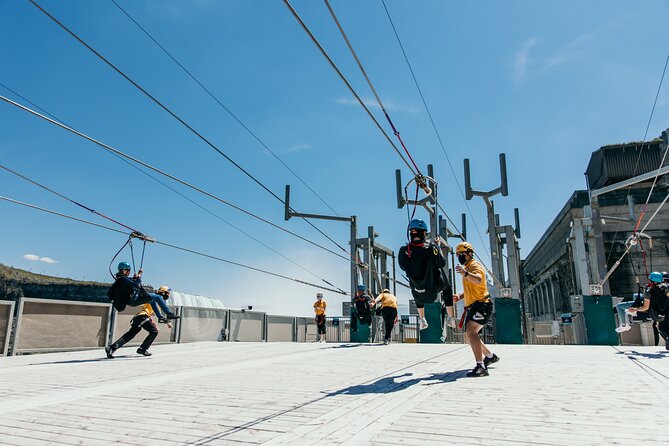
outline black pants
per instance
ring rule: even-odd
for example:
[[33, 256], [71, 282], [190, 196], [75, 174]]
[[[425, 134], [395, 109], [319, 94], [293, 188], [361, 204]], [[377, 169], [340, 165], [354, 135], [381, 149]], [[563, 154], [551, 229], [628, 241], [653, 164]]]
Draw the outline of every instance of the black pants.
[[116, 341], [111, 347], [115, 350], [121, 347], [131, 340], [143, 329], [147, 331], [148, 335], [139, 347], [144, 350], [148, 350], [157, 336], [158, 334], [158, 329], [150, 318], [144, 314], [139, 316], [135, 316], [131, 321], [131, 328]]
[[384, 340], [390, 340], [392, 331], [395, 321], [397, 317], [397, 309], [392, 307], [384, 307], [380, 310], [384, 321], [385, 333]]
[[320, 316], [316, 316], [317, 329], [317, 333], [320, 334], [325, 334], [326, 332], [326, 319], [324, 315], [318, 315]]

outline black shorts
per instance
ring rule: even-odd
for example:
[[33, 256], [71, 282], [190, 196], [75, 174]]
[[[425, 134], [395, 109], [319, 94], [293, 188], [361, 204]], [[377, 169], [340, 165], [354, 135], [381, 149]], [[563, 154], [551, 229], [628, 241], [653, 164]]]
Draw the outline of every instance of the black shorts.
[[471, 321], [481, 325], [485, 325], [490, 319], [492, 315], [493, 305], [492, 301], [477, 301], [470, 305], [467, 309], [467, 314], [465, 322], [465, 328], [469, 321]]

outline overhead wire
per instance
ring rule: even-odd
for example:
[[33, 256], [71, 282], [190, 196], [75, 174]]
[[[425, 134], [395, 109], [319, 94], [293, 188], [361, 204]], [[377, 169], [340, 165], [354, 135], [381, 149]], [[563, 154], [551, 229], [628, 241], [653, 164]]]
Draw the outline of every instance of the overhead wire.
[[[636, 176], [645, 144], [647, 139], [650, 127], [662, 87], [664, 78], [666, 73], [667, 66], [669, 63], [669, 54], [666, 59], [656, 94], [646, 127], [639, 152], [636, 159], [635, 166], [633, 171], [632, 178]], [[619, 230], [618, 227], [615, 232], [612, 244], [616, 243]], [[629, 196], [633, 185], [631, 184], [627, 187], [626, 200]], [[637, 221], [633, 232], [636, 232], [641, 221]], [[607, 258], [607, 263], [608, 263], [613, 252], [611, 249]], [[644, 212], [650, 198], [650, 193], [644, 207]], [[663, 161], [659, 166], [662, 167]], [[653, 184], [654, 186], [657, 175]], [[651, 192], [652, 194], [652, 187]]]
[[251, 136], [271, 154], [275, 158], [296, 178], [323, 204], [336, 215], [341, 215], [326, 201], [272, 149], [253, 131], [227, 106], [206, 86], [185, 66], [162, 44], [147, 31], [127, 10], [120, 6], [116, 0], [111, 0], [114, 5], [148, 37], [153, 42], [184, 72], [226, 112]]
[[[620, 257], [612, 266], [601, 280], [599, 285], [603, 286], [620, 264], [622, 259], [626, 256], [635, 244], [641, 232], [642, 234], [669, 198], [669, 193], [655, 211], [642, 230], [638, 231], [647, 210], [648, 205], [659, 175], [659, 171], [664, 164], [669, 150], [669, 141], [667, 141], [666, 147], [658, 168], [648, 195], [641, 213], [635, 224], [632, 234], [626, 244], [626, 249]], [[644, 135], [633, 173], [632, 178], [635, 177], [652, 120], [654, 113], [662, 87], [669, 61], [669, 54], [665, 61], [662, 73]], [[616, 244], [618, 232], [619, 232], [617, 227], [612, 244]], [[627, 190], [626, 197], [629, 197], [632, 187], [631, 183]], [[607, 258], [607, 266], [610, 259], [613, 249], [612, 248]]]
[[[108, 220], [138, 234], [143, 235], [140, 231], [124, 224], [62, 194], [45, 185], [34, 180], [4, 165], [0, 164], [0, 168], [28, 182], [53, 194], [78, 206], [92, 213]], [[330, 282], [282, 254], [260, 240], [254, 237], [205, 208], [201, 208], [206, 211], [260, 244], [299, 268], [312, 275], [332, 287], [338, 288]]]
[[[382, 109], [393, 131], [400, 141], [403, 147], [411, 160], [411, 165], [397, 147], [361, 98], [341, 71], [337, 66], [288, 0], [282, 0], [288, 9], [322, 54], [360, 104], [389, 143], [408, 168], [417, 181], [424, 178], [403, 142], [397, 130], [384, 107], [373, 86], [347, 36], [328, 1], [324, 0], [339, 30], [347, 44], [367, 82], [374, 93], [380, 108]], [[451, 219], [441, 205], [437, 203], [437, 208], [441, 210], [445, 217], [458, 232], [459, 238], [464, 241], [464, 238], [456, 223]], [[488, 273], [491, 278], [503, 287], [502, 282], [493, 275], [479, 255], [475, 255], [479, 260]], [[429, 191], [424, 188], [425, 192], [434, 198], [433, 191]]]
[[345, 260], [349, 261], [350, 259], [305, 237], [274, 223], [256, 214], [230, 202], [218, 196], [158, 168], [118, 150], [75, 129], [48, 117], [10, 99], [0, 95], [1, 100], [72, 133], [85, 139], [99, 146], [106, 150], [121, 156], [131, 161], [170, 179], [241, 212], [253, 218], [271, 226]]
[[[165, 242], [159, 240], [155, 240], [155, 244], [164, 246], [203, 257], [251, 270], [305, 285], [339, 294], [347, 295], [348, 293], [335, 289], [329, 288], [299, 279], [294, 278], [259, 268], [240, 263], [192, 249]], [[45, 208], [0, 195], [0, 200], [26, 207], [82, 223], [110, 231], [129, 236], [133, 234], [114, 228], [72, 216]]]
[[[158, 183], [179, 196], [237, 231], [253, 240], [304, 271], [319, 279], [330, 286], [337, 288], [334, 284], [320, 276], [276, 250], [261, 240], [238, 227], [203, 205], [184, 194], [145, 170], [129, 161], [123, 157], [113, 152], [108, 152], [112, 155], [129, 166]], [[66, 121], [54, 115], [37, 104], [1, 82], [0, 87], [4, 88], [23, 100], [29, 103], [46, 115], [68, 126]]]
[[[210, 147], [273, 197], [281, 203], [285, 205], [285, 201], [276, 194], [257, 178], [245, 169], [219, 148], [216, 145], [190, 125], [183, 119], [140, 85], [129, 76], [110, 61], [45, 9], [33, 0], [27, 0], [34, 6], [96, 56], [107, 65], [129, 82], [142, 93]], [[349, 251], [313, 223], [305, 218], [301, 219], [334, 244], [341, 250], [349, 255], [353, 261], [355, 260]]]
[[[443, 153], [446, 157], [447, 163], [454, 178], [458, 178], [445, 147], [443, 140], [440, 133], [437, 128], [436, 124], [418, 81], [405, 49], [390, 13], [384, 0], [381, 1], [397, 41], [405, 60], [427, 114]], [[486, 243], [466, 199], [464, 192], [459, 182], [455, 181], [468, 213], [472, 220], [474, 227], [483, 246], [486, 247]], [[492, 261], [489, 254], [490, 261]]]

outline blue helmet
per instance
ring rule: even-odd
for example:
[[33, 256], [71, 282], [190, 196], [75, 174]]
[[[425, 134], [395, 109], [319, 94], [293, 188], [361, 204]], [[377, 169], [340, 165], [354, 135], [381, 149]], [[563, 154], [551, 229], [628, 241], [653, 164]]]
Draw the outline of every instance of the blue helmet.
[[409, 224], [409, 230], [414, 229], [422, 230], [427, 231], [428, 227], [426, 223], [421, 219], [413, 219]]
[[358, 291], [365, 291], [366, 288], [365, 285], [358, 285], [357, 288]]
[[131, 267], [130, 263], [126, 262], [120, 262], [118, 265], [118, 271], [126, 269], [129, 270], [131, 269]]
[[663, 277], [662, 273], [654, 271], [650, 273], [649, 278], [650, 281], [656, 283], [662, 283], [663, 281]]

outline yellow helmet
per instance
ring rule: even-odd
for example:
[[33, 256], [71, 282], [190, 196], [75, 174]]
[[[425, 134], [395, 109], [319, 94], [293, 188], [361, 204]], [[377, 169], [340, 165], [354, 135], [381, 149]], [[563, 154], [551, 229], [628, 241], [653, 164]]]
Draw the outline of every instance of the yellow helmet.
[[471, 252], [475, 252], [471, 244], [467, 242], [462, 242], [457, 245], [456, 250], [456, 254]]
[[167, 286], [163, 285], [157, 291], [157, 293], [162, 294], [169, 293], [171, 290], [172, 289]]

